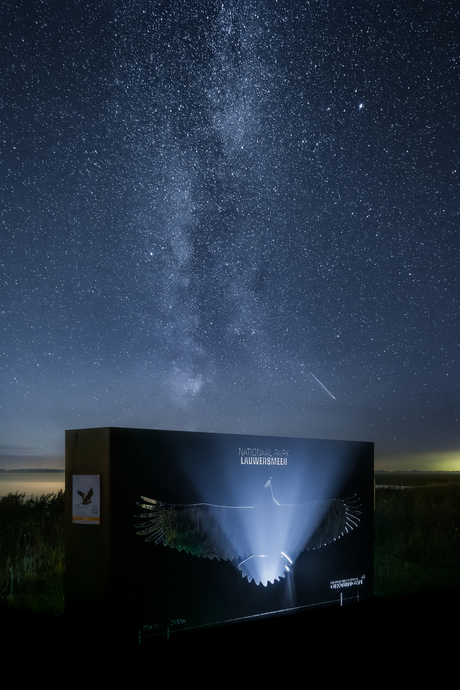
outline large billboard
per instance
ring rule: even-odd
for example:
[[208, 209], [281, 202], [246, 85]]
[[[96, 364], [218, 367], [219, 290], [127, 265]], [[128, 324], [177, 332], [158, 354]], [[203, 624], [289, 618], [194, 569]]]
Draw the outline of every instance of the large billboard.
[[[153, 430], [111, 428], [66, 431], [66, 465], [68, 490], [79, 485], [78, 476], [97, 475], [100, 480], [99, 525], [90, 527], [83, 522], [69, 524], [68, 567], [78, 569], [79, 554], [91, 552], [90, 542], [102, 539], [106, 546], [94, 546], [93, 563], [105, 552], [110, 563], [102, 563], [102, 591], [113, 591], [134, 610], [143, 636], [170, 635], [176, 631], [208, 627], [283, 613], [287, 614], [318, 607], [356, 604], [373, 594], [373, 443]], [[91, 502], [82, 504], [89, 494], [74, 490], [72, 512], [79, 502], [80, 512], [91, 509]], [[69, 571], [70, 596], [75, 595], [82, 577]]]

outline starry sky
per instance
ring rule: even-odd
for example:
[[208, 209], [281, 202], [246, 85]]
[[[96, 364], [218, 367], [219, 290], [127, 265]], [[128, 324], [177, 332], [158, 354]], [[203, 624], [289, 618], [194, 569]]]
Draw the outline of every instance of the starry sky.
[[374, 441], [377, 469], [460, 469], [459, 404], [459, 152], [458, 148], [460, 7], [455, 1], [281, 0], [3, 0], [0, 11], [1, 224], [0, 467], [63, 467], [65, 429], [117, 426]]

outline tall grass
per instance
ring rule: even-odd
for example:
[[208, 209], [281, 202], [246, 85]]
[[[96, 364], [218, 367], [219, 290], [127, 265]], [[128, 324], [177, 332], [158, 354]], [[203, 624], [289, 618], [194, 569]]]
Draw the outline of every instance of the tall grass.
[[24, 493], [12, 493], [0, 498], [0, 606], [7, 608], [50, 613], [62, 613], [64, 606], [63, 581], [64, 569], [65, 537], [64, 518], [65, 514], [64, 501], [64, 491], [27, 498]]
[[446, 482], [404, 489], [382, 488], [376, 490], [376, 508], [374, 518], [374, 534], [375, 590], [377, 594], [392, 595], [415, 593], [436, 589], [460, 587], [460, 482]]

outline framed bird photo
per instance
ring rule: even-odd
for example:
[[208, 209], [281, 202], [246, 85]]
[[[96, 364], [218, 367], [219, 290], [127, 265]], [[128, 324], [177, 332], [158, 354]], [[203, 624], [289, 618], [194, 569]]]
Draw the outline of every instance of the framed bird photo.
[[73, 523], [99, 525], [100, 523], [100, 475], [73, 475], [72, 500], [72, 515]]

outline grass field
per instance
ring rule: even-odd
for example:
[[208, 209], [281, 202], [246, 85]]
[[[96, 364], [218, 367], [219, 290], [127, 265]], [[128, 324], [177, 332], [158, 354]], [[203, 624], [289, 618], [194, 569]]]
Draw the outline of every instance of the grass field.
[[65, 540], [64, 519], [64, 491], [26, 499], [25, 494], [16, 492], [0, 498], [0, 607], [30, 612], [60, 614], [64, 610], [64, 594], [63, 587]]
[[[460, 474], [437, 473], [376, 473], [376, 505], [374, 519], [374, 538], [375, 594], [382, 596], [404, 595], [443, 589], [460, 588]], [[377, 488], [383, 485], [402, 488]]]
[[[410, 473], [376, 473], [376, 503], [374, 517], [374, 546], [375, 594], [380, 597], [422, 593], [442, 589], [460, 588], [460, 474]], [[26, 499], [24, 493], [11, 493], [0, 499], [0, 608], [41, 613], [60, 614], [64, 611], [64, 589], [63, 584], [65, 561], [64, 492], [60, 492]], [[409, 488], [378, 488], [388, 486]]]

